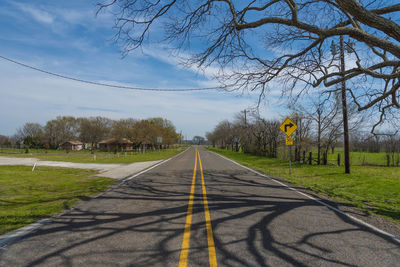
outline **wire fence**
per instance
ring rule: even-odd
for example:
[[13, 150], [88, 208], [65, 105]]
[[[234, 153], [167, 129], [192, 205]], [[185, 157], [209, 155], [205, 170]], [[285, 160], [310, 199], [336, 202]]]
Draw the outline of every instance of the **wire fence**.
[[[400, 167], [400, 152], [389, 153], [383, 152], [378, 153], [360, 152], [350, 152], [350, 164], [354, 166], [375, 166]], [[318, 152], [308, 152], [302, 151], [300, 158], [292, 157], [298, 161], [298, 162], [311, 165], [332, 165], [340, 166], [344, 165], [344, 154], [342, 151], [335, 153], [321, 153], [318, 160]]]

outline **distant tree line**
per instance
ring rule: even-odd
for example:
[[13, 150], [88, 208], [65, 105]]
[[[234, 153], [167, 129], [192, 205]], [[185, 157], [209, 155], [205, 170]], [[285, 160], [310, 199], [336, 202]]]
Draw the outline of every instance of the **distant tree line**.
[[[233, 121], [224, 120], [217, 124], [213, 131], [206, 133], [207, 142], [212, 146], [247, 153], [274, 158], [287, 159], [288, 154], [285, 143], [285, 136], [279, 127], [285, 118], [275, 119], [266, 119], [261, 117], [258, 113], [240, 112], [235, 117]], [[292, 151], [294, 160], [300, 162], [308, 162], [310, 151], [316, 151], [316, 155], [312, 155], [314, 164], [327, 164], [327, 157], [328, 153], [335, 153], [335, 148], [343, 146], [343, 131], [340, 106], [334, 102], [317, 101], [317, 104], [313, 103], [306, 107], [298, 106], [289, 117], [297, 124], [298, 128], [293, 134], [294, 143]], [[350, 129], [351, 147], [352, 151], [367, 152], [385, 152], [388, 159], [388, 165], [395, 166], [399, 165], [400, 141], [400, 135], [396, 133], [392, 134], [378, 134], [365, 133], [364, 129], [365, 117], [350, 107]]]
[[119, 140], [126, 138], [133, 142], [135, 147], [141, 146], [144, 142], [148, 144], [157, 144], [157, 137], [162, 137], [162, 145], [168, 145], [177, 143], [180, 135], [176, 133], [176, 129], [170, 120], [159, 118], [152, 118], [141, 120], [130, 118], [126, 119], [114, 120], [104, 117], [77, 118], [69, 116], [58, 116], [57, 118], [46, 122], [44, 125], [28, 122], [18, 129], [16, 135], [9, 137], [0, 135], [0, 145], [7, 146], [23, 145], [28, 148], [39, 148], [58, 149], [66, 141], [78, 140], [89, 145], [91, 147], [95, 148], [100, 141], [109, 138], [115, 138]]

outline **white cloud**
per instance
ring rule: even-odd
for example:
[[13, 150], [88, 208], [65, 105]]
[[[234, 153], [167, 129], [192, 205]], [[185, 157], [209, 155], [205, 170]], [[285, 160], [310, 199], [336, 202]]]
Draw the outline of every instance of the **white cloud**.
[[[48, 120], [52, 119], [59, 115], [86, 116], [104, 116], [116, 119], [130, 117], [142, 119], [150, 117], [164, 117], [170, 119], [176, 126], [180, 130], [190, 138], [195, 135], [204, 135], [206, 131], [210, 131], [218, 122], [224, 119], [231, 119], [235, 113], [254, 104], [254, 99], [247, 97], [233, 97], [226, 93], [208, 92], [174, 93], [133, 91], [100, 87], [57, 78], [38, 73], [5, 63], [0, 61], [0, 71], [2, 78], [0, 106], [0, 134], [13, 134], [15, 130], [26, 122], [36, 122], [44, 124]], [[124, 84], [111, 81], [105, 81], [109, 83]]]
[[[172, 52], [173, 48], [163, 45], [156, 45], [152, 44], [151, 47], [143, 47], [143, 53], [156, 59], [160, 60], [173, 66], [178, 69], [188, 70], [198, 75], [208, 79], [208, 81], [202, 81], [198, 84], [200, 86], [206, 82], [212, 86], [219, 86], [218, 82], [214, 78], [220, 74], [221, 74], [221, 68], [214, 66], [209, 66], [202, 68], [200, 68], [195, 64], [188, 65], [183, 63], [192, 57], [190, 54], [182, 51], [176, 52]], [[232, 73], [232, 70], [227, 68], [223, 71], [226, 74]]]
[[37, 21], [42, 23], [49, 24], [53, 23], [54, 21], [54, 16], [53, 16], [49, 13], [45, 11], [34, 7], [30, 5], [19, 3], [15, 3], [16, 6], [22, 11], [28, 14]]

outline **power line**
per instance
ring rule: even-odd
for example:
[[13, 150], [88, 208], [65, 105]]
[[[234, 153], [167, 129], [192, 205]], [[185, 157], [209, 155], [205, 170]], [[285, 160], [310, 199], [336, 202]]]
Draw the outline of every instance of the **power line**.
[[104, 83], [85, 80], [67, 76], [55, 73], [38, 68], [28, 65], [6, 57], [0, 55], [0, 58], [9, 62], [37, 71], [50, 75], [65, 79], [72, 80], [78, 82], [95, 85], [100, 86], [116, 88], [123, 89], [131, 90], [146, 91], [151, 91], [174, 92], [197, 91], [206, 91], [222, 89], [222, 87], [214, 87], [192, 88], [179, 88], [181, 89], [173, 88], [169, 89], [165, 88], [148, 88], [128, 86], [115, 85]]

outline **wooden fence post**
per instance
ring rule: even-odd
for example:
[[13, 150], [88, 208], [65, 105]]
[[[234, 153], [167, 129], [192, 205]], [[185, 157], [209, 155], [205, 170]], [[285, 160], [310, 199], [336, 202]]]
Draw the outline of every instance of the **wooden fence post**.
[[340, 162], [341, 158], [340, 157], [340, 153], [338, 153], [337, 163], [339, 167], [340, 166]]
[[312, 165], [312, 152], [309, 152], [309, 165]]

